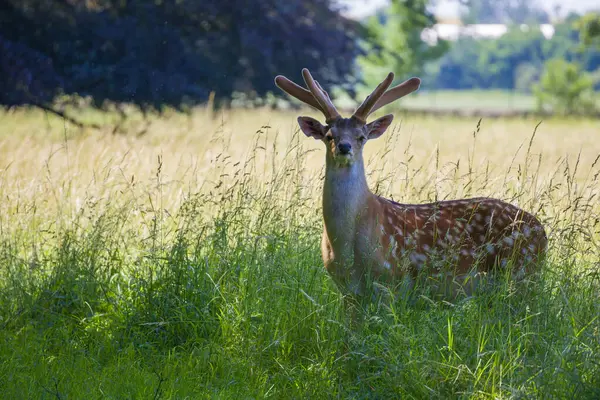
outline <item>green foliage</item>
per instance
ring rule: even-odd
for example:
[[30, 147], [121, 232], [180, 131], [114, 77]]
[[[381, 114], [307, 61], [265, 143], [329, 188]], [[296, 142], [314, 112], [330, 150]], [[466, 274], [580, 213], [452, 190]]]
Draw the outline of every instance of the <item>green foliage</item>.
[[592, 75], [582, 70], [578, 64], [561, 59], [554, 59], [545, 63], [544, 70], [539, 83], [534, 90], [535, 91], [539, 109], [544, 109], [548, 107], [554, 111], [559, 113], [566, 114], [577, 113], [581, 114], [594, 112], [596, 109], [595, 94], [593, 89], [595, 83]]
[[531, 68], [541, 64], [544, 57], [543, 48], [545, 40], [540, 30], [532, 28], [531, 30], [524, 32], [518, 27], [512, 27], [509, 31], [499, 39], [478, 39], [465, 37], [458, 40], [447, 55], [442, 59], [435, 87], [439, 88], [462, 89], [476, 87], [484, 89], [514, 88], [518, 77], [517, 69]]
[[586, 46], [594, 46], [600, 49], [600, 13], [596, 13], [590, 12], [585, 15], [575, 23], [575, 28], [580, 31], [580, 36], [582, 43]]
[[538, 82], [540, 74], [538, 67], [533, 63], [520, 63], [515, 70], [514, 87], [515, 90], [522, 93], [530, 93], [532, 90], [536, 82]]
[[533, 84], [539, 82], [540, 72], [548, 60], [559, 58], [579, 64], [583, 71], [592, 72], [600, 68], [600, 49], [581, 46], [580, 34], [573, 24], [579, 18], [575, 16], [571, 16], [562, 23], [555, 25], [555, 33], [552, 38], [546, 39], [539, 28], [532, 26], [525, 28], [511, 24], [507, 33], [497, 39], [477, 39], [466, 37], [460, 38], [442, 58], [439, 62], [434, 75], [429, 78], [433, 80], [432, 87], [438, 89], [468, 89], [472, 88], [489, 89], [508, 89], [529, 92], [533, 89]]
[[365, 56], [359, 58], [359, 65], [363, 68], [364, 79], [369, 87], [378, 84], [381, 80], [390, 70], [397, 74], [400, 80], [404, 80], [407, 75], [420, 74], [427, 63], [440, 57], [447, 51], [449, 44], [442, 40], [432, 46], [422, 40], [421, 35], [423, 29], [432, 27], [435, 23], [435, 17], [429, 9], [429, 0], [393, 0], [390, 6], [377, 15], [368, 19], [366, 26], [373, 44]]
[[540, 3], [533, 0], [506, 0], [502, 1], [492, 0], [466, 0], [467, 9], [463, 19], [466, 23], [489, 24], [502, 24], [545, 23], [549, 22], [550, 18], [548, 14], [540, 5]]

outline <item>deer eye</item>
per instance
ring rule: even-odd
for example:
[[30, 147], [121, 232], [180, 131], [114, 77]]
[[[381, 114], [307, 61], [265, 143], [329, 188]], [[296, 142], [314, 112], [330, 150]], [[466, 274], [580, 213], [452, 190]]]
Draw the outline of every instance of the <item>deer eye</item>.
[[366, 141], [366, 137], [364, 136], [359, 136], [358, 139], [361, 143], [362, 142]]
[[333, 136], [331, 135], [326, 135], [325, 138], [328, 142], [329, 141], [333, 140]]

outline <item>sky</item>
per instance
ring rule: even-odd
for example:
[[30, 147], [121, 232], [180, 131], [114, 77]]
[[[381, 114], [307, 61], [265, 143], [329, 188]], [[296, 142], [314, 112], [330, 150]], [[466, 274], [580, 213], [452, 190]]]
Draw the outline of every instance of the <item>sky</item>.
[[[376, 9], [389, 3], [389, 0], [337, 0], [341, 3], [349, 7], [347, 15], [352, 17], [359, 18], [366, 15], [370, 15]], [[553, 10], [556, 5], [560, 5], [563, 12], [575, 11], [581, 13], [593, 9], [600, 9], [600, 0], [545, 0], [546, 7]], [[458, 10], [456, 3], [450, 0], [438, 0], [439, 4], [436, 11], [437, 14], [444, 17], [452, 17], [457, 16]]]

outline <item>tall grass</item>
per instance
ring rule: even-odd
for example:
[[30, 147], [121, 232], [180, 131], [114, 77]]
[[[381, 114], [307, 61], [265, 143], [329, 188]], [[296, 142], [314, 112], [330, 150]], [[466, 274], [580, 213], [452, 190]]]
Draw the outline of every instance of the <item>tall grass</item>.
[[[139, 137], [133, 121], [128, 134], [78, 132], [26, 111], [1, 115], [5, 127], [0, 138], [0, 389], [4, 398], [478, 398], [598, 398], [600, 394], [600, 302], [598, 298], [600, 258], [599, 153], [592, 122], [538, 121], [479, 121], [413, 119], [408, 115], [367, 152], [368, 180], [375, 191], [401, 201], [421, 201], [479, 195], [496, 196], [518, 204], [540, 216], [550, 236], [550, 256], [540, 275], [525, 289], [506, 284], [484, 294], [452, 303], [433, 301], [422, 295], [416, 303], [401, 299], [389, 305], [373, 304], [362, 327], [351, 329], [341, 296], [322, 267], [319, 249], [321, 229], [320, 196], [323, 174], [323, 150], [296, 131], [293, 114], [264, 111], [212, 115], [201, 109], [187, 117], [177, 114], [152, 121], [153, 128]], [[572, 139], [564, 148], [555, 143], [569, 125]]]

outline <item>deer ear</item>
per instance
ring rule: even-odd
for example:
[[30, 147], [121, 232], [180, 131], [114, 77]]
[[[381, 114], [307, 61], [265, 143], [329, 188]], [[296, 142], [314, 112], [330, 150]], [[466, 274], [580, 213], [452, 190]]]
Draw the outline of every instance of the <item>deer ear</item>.
[[393, 115], [389, 114], [375, 120], [367, 125], [368, 139], [374, 139], [380, 137], [386, 130], [390, 125], [393, 120]]
[[320, 122], [313, 118], [309, 117], [304, 117], [300, 116], [302, 117], [298, 117], [298, 121], [300, 128], [306, 136], [314, 138], [318, 140], [322, 140], [326, 132], [326, 129]]

